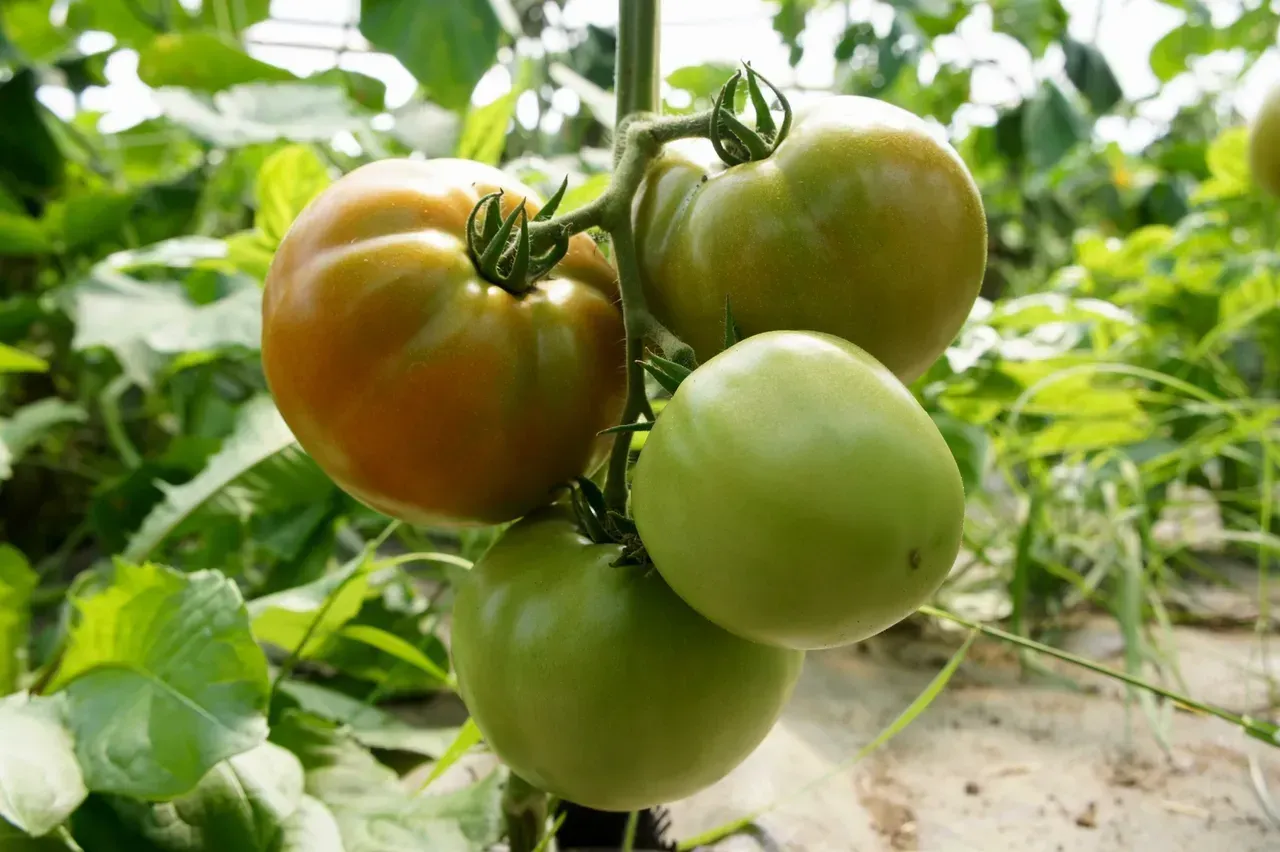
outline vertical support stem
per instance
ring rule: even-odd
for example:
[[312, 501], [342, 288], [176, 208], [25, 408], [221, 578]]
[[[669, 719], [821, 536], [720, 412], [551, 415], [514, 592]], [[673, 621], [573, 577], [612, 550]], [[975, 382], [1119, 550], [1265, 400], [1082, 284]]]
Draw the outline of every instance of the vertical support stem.
[[624, 119], [636, 112], [657, 112], [659, 104], [659, 84], [660, 0], [619, 0], [619, 24], [616, 63], [616, 127], [621, 128]]

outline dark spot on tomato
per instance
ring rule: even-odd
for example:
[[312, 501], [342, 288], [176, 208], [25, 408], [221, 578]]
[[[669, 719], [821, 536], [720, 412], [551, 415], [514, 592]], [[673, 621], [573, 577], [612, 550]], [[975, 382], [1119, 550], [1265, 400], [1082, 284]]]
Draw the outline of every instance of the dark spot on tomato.
[[918, 548], [916, 549], [912, 549], [909, 554], [909, 563], [912, 570], [915, 570], [919, 568], [922, 560], [921, 554]]

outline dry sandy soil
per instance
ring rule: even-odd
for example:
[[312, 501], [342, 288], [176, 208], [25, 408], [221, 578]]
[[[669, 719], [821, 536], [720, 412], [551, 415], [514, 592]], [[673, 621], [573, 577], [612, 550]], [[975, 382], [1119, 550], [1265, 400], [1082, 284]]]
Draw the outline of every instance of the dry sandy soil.
[[[897, 633], [852, 648], [810, 654], [804, 676], [784, 717], [758, 751], [722, 783], [672, 807], [676, 837], [689, 837], [783, 798], [784, 802], [757, 820], [762, 832], [717, 843], [716, 852], [771, 850], [826, 852], [898, 850], [1065, 852], [1077, 850], [1229, 850], [1239, 852], [1280, 848], [1280, 830], [1267, 818], [1250, 779], [1250, 754], [1270, 787], [1280, 798], [1280, 750], [1249, 739], [1227, 723], [1182, 712], [1167, 713], [1167, 753], [1159, 744], [1147, 715], [1113, 683], [1075, 670], [1070, 676], [1085, 689], [1074, 689], [1048, 677], [1023, 678], [1006, 647], [981, 639], [944, 693], [913, 724], [875, 754], [805, 790], [805, 784], [836, 769], [901, 712], [929, 682], [959, 642], [957, 637], [912, 637]], [[1177, 627], [1173, 640], [1189, 694], [1268, 718], [1267, 685], [1257, 636], [1246, 630], [1221, 631]], [[1072, 634], [1068, 645], [1080, 653], [1119, 665], [1120, 638], [1111, 621], [1096, 617]]]

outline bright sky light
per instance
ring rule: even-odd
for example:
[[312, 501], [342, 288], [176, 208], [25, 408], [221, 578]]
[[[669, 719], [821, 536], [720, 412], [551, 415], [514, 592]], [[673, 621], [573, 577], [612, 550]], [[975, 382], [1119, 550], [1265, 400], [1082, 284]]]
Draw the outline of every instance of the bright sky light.
[[[820, 89], [831, 85], [835, 69], [832, 50], [843, 29], [845, 12], [838, 4], [816, 16], [805, 35], [806, 53], [794, 71], [787, 63], [787, 52], [770, 23], [775, 4], [764, 0], [665, 0], [660, 64], [664, 72], [709, 61], [734, 62], [746, 58], [777, 83]], [[1110, 117], [1099, 122], [1098, 133], [1133, 150], [1159, 134], [1161, 125], [1203, 88], [1224, 89], [1222, 74], [1238, 72], [1244, 57], [1228, 54], [1197, 63], [1196, 74], [1185, 75], [1161, 90], [1146, 61], [1152, 45], [1183, 20], [1183, 13], [1154, 0], [1062, 0], [1070, 15], [1070, 33], [1079, 40], [1094, 41], [1110, 62], [1129, 100], [1160, 94], [1139, 107], [1140, 120], [1132, 122]], [[357, 19], [360, 0], [273, 0], [271, 20], [255, 25], [249, 33], [252, 54], [304, 75], [335, 64], [383, 79], [388, 87], [388, 106], [394, 108], [411, 99], [417, 85], [412, 77], [392, 56], [370, 53], [358, 30], [334, 27]], [[966, 64], [976, 59], [993, 60], [999, 67], [977, 67], [972, 80], [973, 102], [956, 117], [959, 124], [993, 122], [995, 108], [1034, 90], [1037, 75], [1062, 76], [1063, 57], [1056, 45], [1037, 66], [1014, 38], [992, 32], [989, 9], [980, 6], [954, 34], [934, 42], [940, 60]], [[103, 130], [124, 128], [157, 112], [146, 87], [136, 77], [136, 53], [121, 50], [108, 62], [109, 87], [85, 92], [84, 107], [106, 113]], [[1280, 79], [1280, 52], [1272, 50], [1246, 75], [1243, 86], [1227, 95], [1247, 117], [1255, 111], [1269, 83]], [[617, 0], [569, 0], [563, 23], [572, 30], [588, 23], [609, 26], [616, 22]], [[886, 31], [893, 15], [889, 6], [876, 0], [852, 0], [851, 17], [870, 20]], [[474, 95], [478, 103], [500, 96], [511, 83], [504, 72], [486, 76]], [[49, 107], [66, 116], [75, 106], [70, 93], [45, 87], [40, 96]], [[1212, 0], [1207, 4], [1228, 21], [1239, 6], [1238, 0]], [[106, 35], [88, 34], [82, 47], [103, 49]], [[566, 98], [558, 105], [573, 111], [577, 98]]]

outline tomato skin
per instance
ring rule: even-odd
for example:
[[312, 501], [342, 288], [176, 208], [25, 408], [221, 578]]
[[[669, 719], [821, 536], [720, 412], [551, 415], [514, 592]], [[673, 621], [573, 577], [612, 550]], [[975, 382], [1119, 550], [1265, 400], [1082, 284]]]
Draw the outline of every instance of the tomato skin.
[[858, 642], [905, 618], [932, 595], [952, 567], [960, 545], [964, 512], [964, 491], [957, 465], [935, 424], [894, 375], [859, 348], [835, 336], [801, 332], [770, 332], [746, 339], [700, 367], [678, 389], [649, 434], [634, 472], [631, 511], [653, 564], [682, 599], [714, 623], [748, 639], [790, 648], [813, 649]]
[[1276, 84], [1268, 93], [1252, 125], [1250, 136], [1250, 153], [1251, 171], [1256, 182], [1274, 196], [1280, 197], [1280, 84]]
[[774, 724], [800, 673], [804, 654], [747, 642], [718, 629], [688, 608], [650, 567], [610, 567], [622, 551], [619, 545], [595, 545], [580, 534], [566, 510], [552, 506], [516, 523], [474, 567], [458, 590], [453, 610], [452, 655], [462, 697], [490, 747], [520, 776], [559, 797], [602, 811], [636, 810], [688, 796], [723, 777], [753, 751]]
[[530, 293], [518, 298], [480, 278], [468, 256], [464, 237], [467, 217], [480, 196], [502, 187], [505, 211], [527, 197], [531, 216], [538, 206], [534, 192], [496, 169], [466, 160], [385, 160], [361, 167], [332, 184], [295, 221], [274, 258], [264, 292], [262, 356], [267, 379], [281, 413], [303, 447], [342, 488], [379, 511], [418, 524], [483, 524], [509, 521], [551, 500], [552, 489], [599, 464], [609, 444], [596, 433], [618, 421], [625, 395], [624, 332], [616, 298], [616, 273], [587, 236], [574, 236], [568, 257]]
[[955, 150], [932, 139], [923, 120], [897, 107], [870, 98], [837, 96], [797, 109], [792, 130], [769, 159], [724, 169], [706, 139], [670, 144], [647, 175], [633, 209], [641, 264], [651, 311], [705, 361], [721, 350], [726, 296], [743, 335], [789, 329], [822, 331], [848, 339], [871, 353], [907, 383], [924, 373], [953, 339], [976, 301], [986, 265], [987, 227], [977, 186]]

